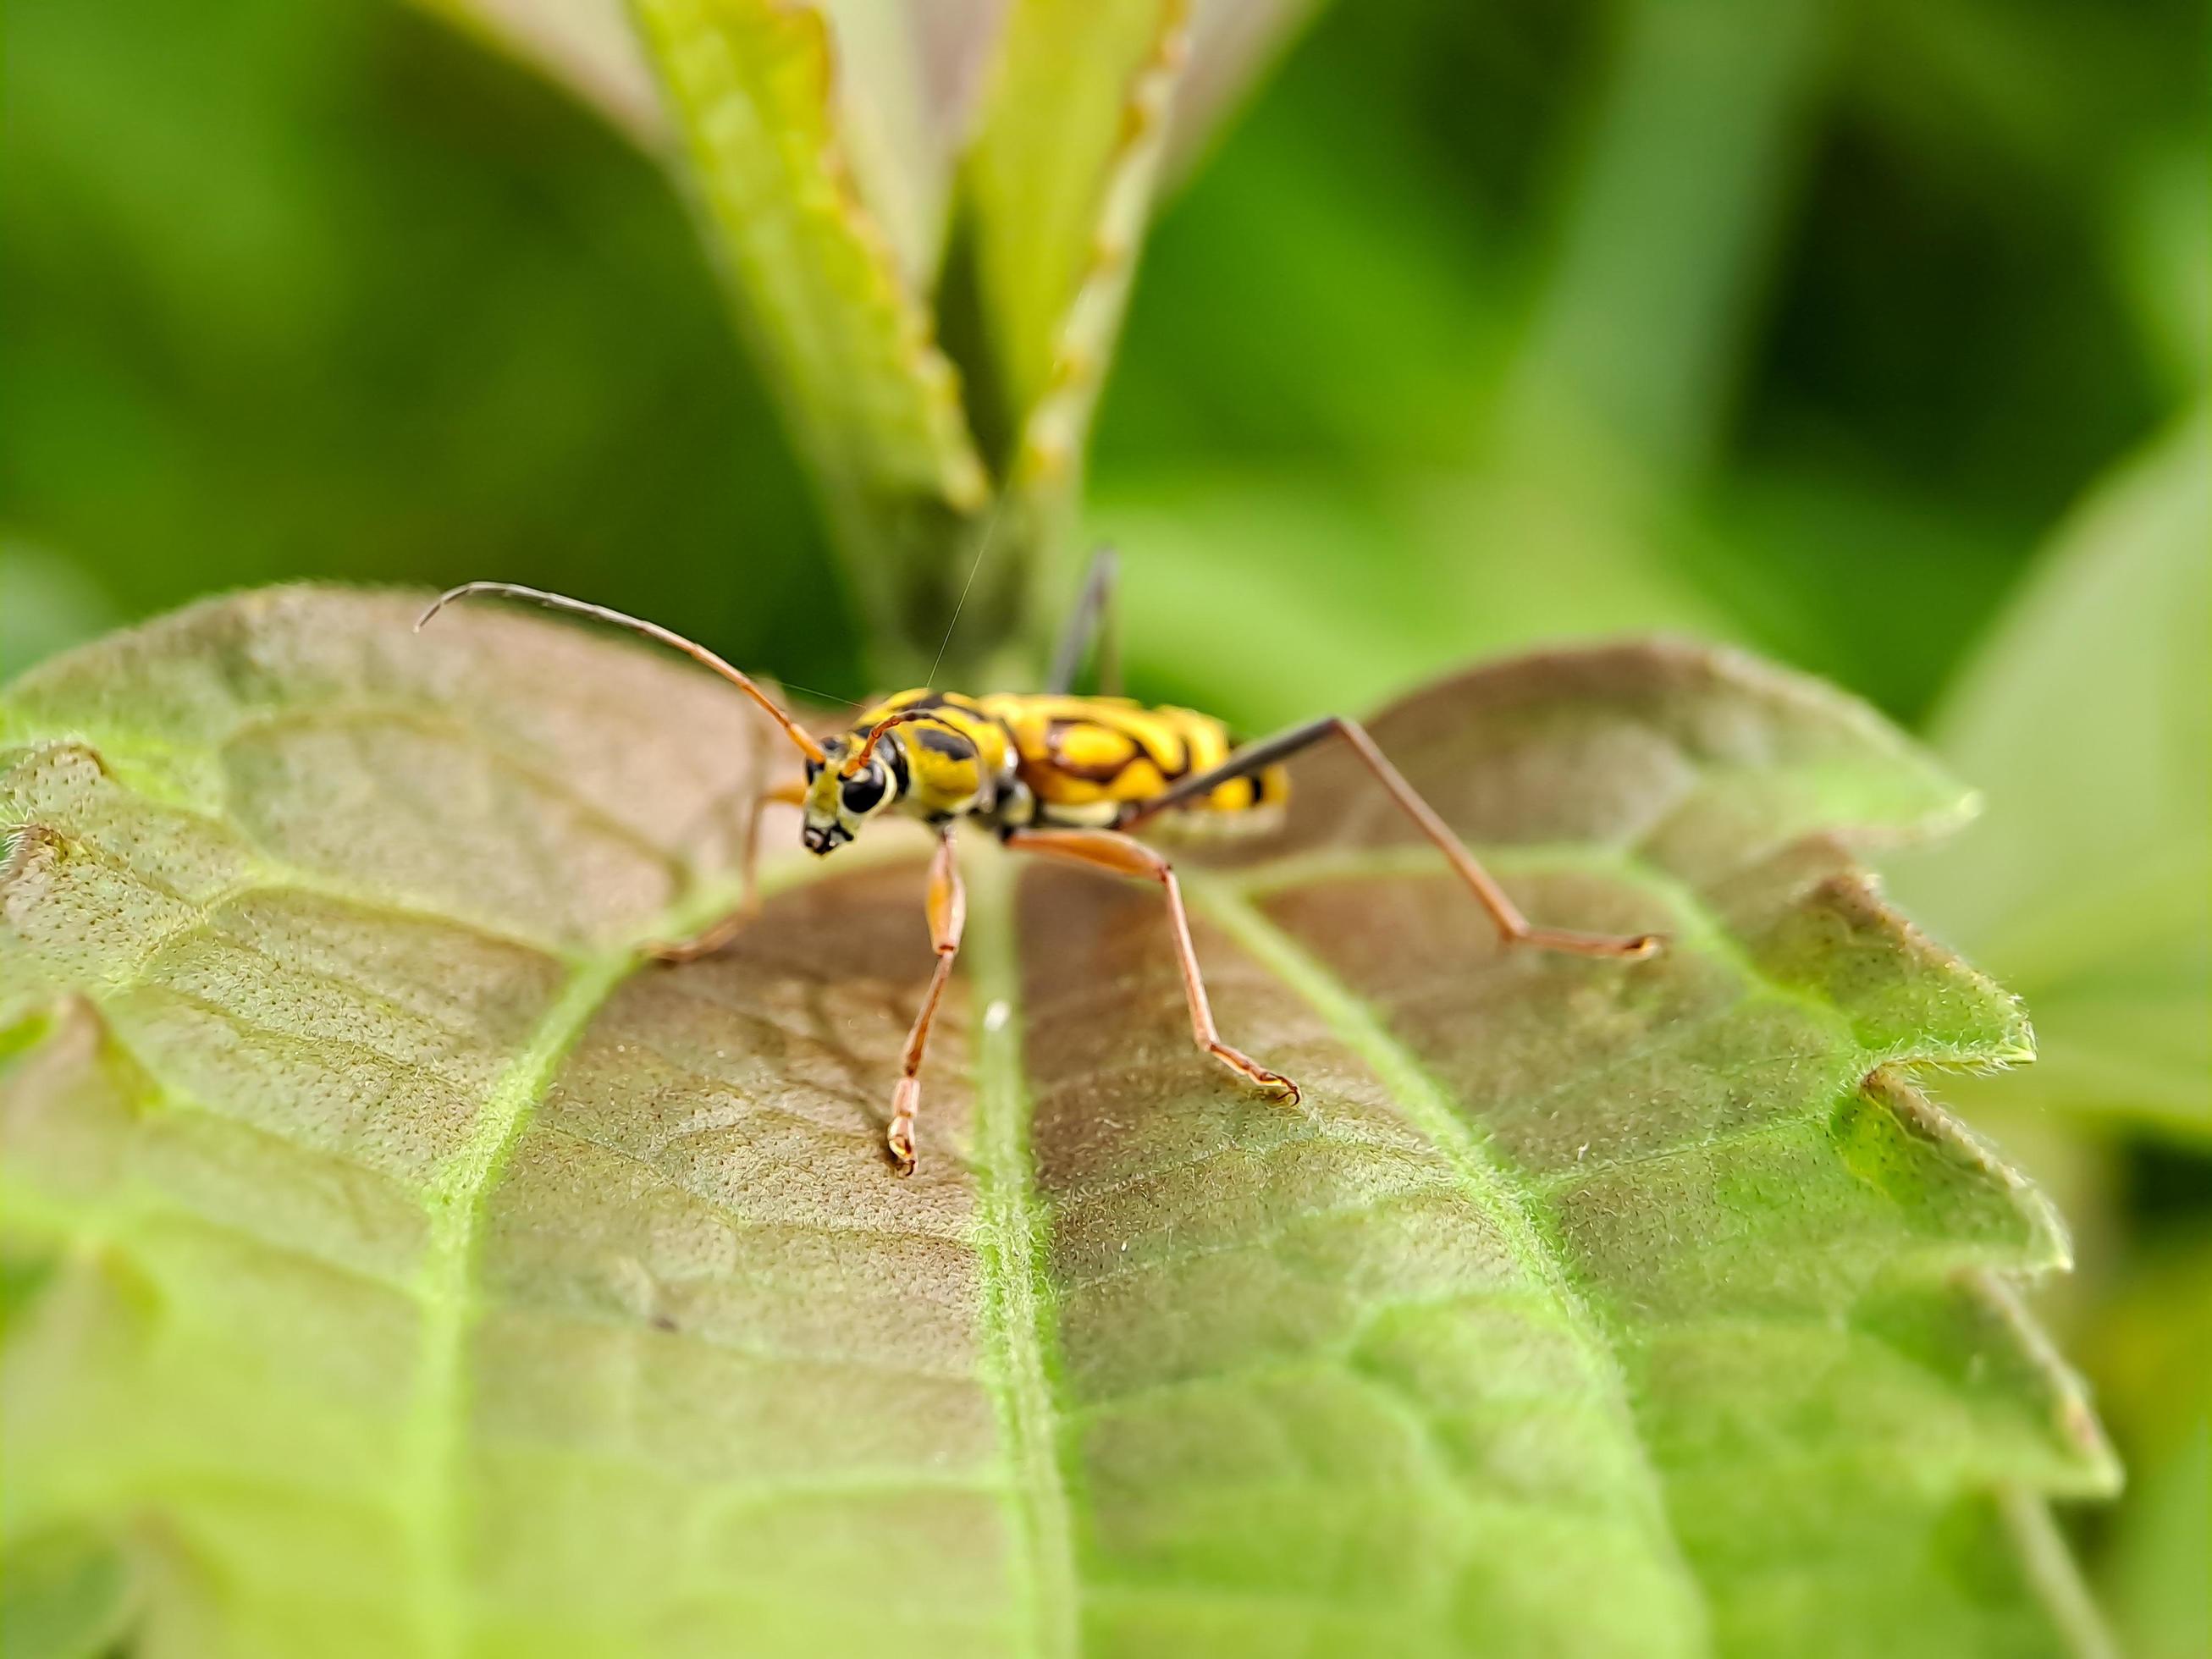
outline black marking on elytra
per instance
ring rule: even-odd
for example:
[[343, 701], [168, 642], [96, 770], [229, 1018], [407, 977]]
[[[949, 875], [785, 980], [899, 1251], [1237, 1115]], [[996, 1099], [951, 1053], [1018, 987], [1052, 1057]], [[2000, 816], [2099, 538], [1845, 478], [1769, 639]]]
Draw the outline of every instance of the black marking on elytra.
[[1140, 819], [1206, 796], [1232, 780], [1254, 778], [1257, 774], [1331, 734], [1340, 727], [1339, 717], [1328, 716], [1304, 723], [1255, 744], [1243, 746], [1218, 765], [1180, 781], [1155, 795], [1126, 806], [1118, 823]]
[[933, 723], [921, 722], [913, 727], [921, 745], [939, 754], [957, 759], [973, 760], [978, 757], [978, 750], [971, 738], [951, 727]]

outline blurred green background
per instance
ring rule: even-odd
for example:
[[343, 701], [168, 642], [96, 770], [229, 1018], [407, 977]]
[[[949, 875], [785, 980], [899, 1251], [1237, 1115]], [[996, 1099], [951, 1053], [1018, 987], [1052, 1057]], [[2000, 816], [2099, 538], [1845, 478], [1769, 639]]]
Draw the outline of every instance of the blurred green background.
[[[1087, 526], [1124, 549], [1127, 650], [1139, 691], [1212, 705], [1250, 726], [1375, 701], [1452, 663], [1538, 641], [1656, 627], [1730, 639], [1842, 682], [1924, 735], [1990, 795], [1990, 812], [1950, 848], [1897, 857], [1892, 881], [1917, 914], [2029, 998], [2045, 1057], [2031, 1073], [1946, 1090], [2055, 1191], [2075, 1226], [2081, 1271], [2045, 1298], [2067, 1350], [2093, 1378], [2133, 1480], [2120, 1506], [2071, 1518], [2128, 1651], [2212, 1651], [2212, 1012], [2208, 1012], [2212, 499], [2212, 200], [2206, 169], [2212, 25], [2202, 0], [1351, 0], [1321, 12], [1168, 204], [1154, 228], [1096, 441]], [[690, 629], [739, 660], [840, 700], [872, 690], [814, 504], [673, 192], [653, 164], [568, 96], [420, 12], [382, 0], [20, 0], [4, 11], [5, 420], [0, 426], [0, 676], [100, 630], [223, 588], [308, 576], [433, 585], [494, 574], [577, 592]]]

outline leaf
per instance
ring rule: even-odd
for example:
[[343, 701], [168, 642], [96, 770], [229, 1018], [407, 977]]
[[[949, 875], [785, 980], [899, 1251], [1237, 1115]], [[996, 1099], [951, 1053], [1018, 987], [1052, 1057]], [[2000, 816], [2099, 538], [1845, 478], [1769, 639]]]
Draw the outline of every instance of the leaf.
[[1199, 167], [1206, 150], [1261, 77], [1320, 9], [1320, 0], [1192, 0], [1188, 64], [1177, 88], [1171, 118], [1165, 164], [1172, 183], [1179, 183]]
[[1172, 100], [1188, 50], [1189, 0], [1012, 0], [980, 128], [966, 160], [964, 184], [974, 224], [977, 280], [1004, 400], [1021, 427], [1012, 477], [1046, 495], [1070, 491], [1118, 331], [1166, 140]]
[[2212, 1650], [2212, 1606], [2203, 1594], [2203, 1563], [2212, 1559], [2212, 1241], [2199, 1226], [2160, 1227], [2155, 1219], [2140, 1230], [2103, 1295], [2088, 1307], [2086, 1351], [2095, 1354], [2101, 1396], [2130, 1450], [2130, 1491], [2099, 1558], [2099, 1590], [2130, 1659], [2191, 1659]]
[[1626, 6], [1619, 60], [1589, 119], [1593, 132], [1501, 422], [1517, 442], [1560, 449], [1554, 465], [1587, 471], [1594, 447], [1617, 448], [1607, 472], [1630, 462], [1663, 484], [1711, 465], [1750, 331], [1750, 305], [1787, 213], [1805, 143], [1800, 137], [1827, 40], [1821, 0], [1646, 0]]
[[1586, 629], [1667, 626], [1722, 635], [1729, 618], [1687, 589], [1644, 536], [1582, 495], [1562, 495], [1493, 471], [1342, 471], [1310, 465], [1233, 471], [1206, 467], [1106, 483], [1096, 495], [1091, 526], [1123, 550], [1125, 653], [1147, 682], [1262, 730], [1330, 708], [1355, 708], [1413, 675], [1442, 670], [1469, 653], [1513, 650]]
[[0, 1650], [14, 1659], [93, 1659], [112, 1651], [127, 1630], [131, 1614], [128, 1570], [118, 1554], [102, 1540], [68, 1531], [11, 1540], [0, 1559]]
[[[868, 0], [823, 0], [840, 50], [839, 113], [855, 144], [864, 194], [884, 216], [910, 275], [919, 279], [934, 266], [953, 152], [969, 123], [980, 71], [1007, 9], [1006, 0], [934, 0], [927, 7], [883, 6]], [[544, 73], [648, 149], [664, 146], [671, 136], [649, 64], [620, 0], [419, 0], [427, 9]], [[1316, 0], [1194, 0], [1189, 72], [1176, 104], [1170, 137], [1170, 163], [1178, 173], [1188, 173], [1255, 82], [1317, 9]]]
[[2203, 1016], [2212, 979], [2212, 802], [2203, 769], [2212, 735], [2203, 690], [2203, 619], [2212, 607], [2203, 550], [2212, 543], [2212, 477], [2203, 463], [2212, 417], [2200, 409], [2100, 487], [2057, 535], [2041, 565], [1948, 694], [1934, 722], [1935, 739], [1963, 775], [1987, 790], [1995, 811], [1955, 846], [1895, 860], [1894, 877], [1944, 929], [1988, 957], [2027, 992], [2039, 1012], [2045, 1053], [2023, 1093], [2037, 1103], [2125, 1115], [2192, 1138], [2212, 1136], [2212, 1032]]
[[114, 623], [115, 609], [98, 584], [82, 569], [44, 549], [0, 533], [0, 676], [11, 676], [60, 648], [80, 642]]
[[710, 242], [740, 301], [755, 349], [825, 484], [847, 544], [872, 550], [862, 593], [883, 593], [900, 556], [913, 557], [916, 523], [971, 514], [984, 503], [989, 487], [967, 429], [955, 369], [934, 342], [932, 316], [878, 216], [863, 202], [854, 176], [851, 143], [838, 120], [830, 24], [814, 7], [769, 0], [636, 0], [636, 12], [680, 125]]
[[[940, 247], [954, 147], [963, 126], [977, 68], [991, 43], [991, 0], [954, 0], [921, 10], [859, 0], [816, 0], [836, 47], [831, 100], [860, 195], [884, 229], [908, 282], [927, 288]], [[650, 60], [624, 0], [418, 0], [426, 9], [561, 83], [643, 148], [659, 154], [673, 149], [675, 136]]]
[[605, 117], [615, 127], [648, 149], [661, 149], [671, 142], [670, 123], [647, 60], [622, 0], [417, 0], [425, 9], [544, 74]]
[[2194, 1659], [2212, 1650], [2212, 1613], [2202, 1593], [2204, 1562], [2212, 1553], [2212, 1409], [2199, 1415], [2193, 1437], [2182, 1449], [2148, 1470], [2140, 1490], [2132, 1498], [2112, 1548], [2106, 1578], [2115, 1621], [2126, 1638], [2124, 1651], [2136, 1659]]
[[2108, 1492], [2114, 1473], [2079, 1390], [2020, 1312], [2011, 1286], [2065, 1257], [2049, 1209], [1911, 1079], [2024, 1054], [2017, 1006], [1882, 907], [1844, 849], [1951, 821], [1958, 792], [1863, 708], [1738, 658], [1666, 645], [1540, 656], [1441, 683], [1377, 720], [1376, 737], [1537, 914], [1561, 924], [1669, 927], [1673, 950], [1637, 968], [1498, 951], [1469, 905], [1339, 755], [1315, 755], [1285, 838], [1184, 865], [1224, 1029], [1307, 1085], [1297, 1111], [1237, 1091], [1192, 1052], [1156, 895], [971, 848], [965, 968], [930, 1054], [921, 1171], [897, 1181], [877, 1150], [890, 1077], [929, 957], [906, 849], [771, 866], [769, 914], [723, 956], [678, 970], [642, 969], [629, 945], [727, 900], [724, 799], [758, 758], [744, 712], [702, 676], [528, 618], [471, 615], [416, 640], [398, 600], [295, 589], [214, 603], [48, 664], [9, 694], [0, 801], [0, 1240], [27, 1271], [0, 1369], [5, 1533], [132, 1528], [149, 1650], [493, 1653], [2051, 1652], [2093, 1642], [2042, 1498]]

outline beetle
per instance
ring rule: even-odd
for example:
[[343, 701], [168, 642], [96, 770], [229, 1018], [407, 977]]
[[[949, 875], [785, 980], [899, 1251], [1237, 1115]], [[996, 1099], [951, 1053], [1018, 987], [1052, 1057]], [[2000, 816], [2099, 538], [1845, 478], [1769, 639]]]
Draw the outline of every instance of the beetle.
[[1285, 761], [1332, 736], [1346, 743], [1386, 793], [1439, 851], [1488, 916], [1502, 943], [1614, 959], [1648, 958], [1662, 947], [1659, 934], [1601, 935], [1534, 926], [1354, 720], [1330, 714], [1255, 742], [1238, 743], [1223, 721], [1194, 710], [1071, 691], [1076, 673], [1095, 647], [1109, 681], [1115, 562], [1109, 550], [1096, 557], [1042, 692], [970, 695], [921, 687], [901, 692], [863, 711], [847, 731], [820, 739], [805, 730], [754, 680], [707, 648], [661, 626], [596, 605], [514, 583], [474, 580], [444, 592], [416, 621], [417, 631], [452, 602], [483, 596], [512, 598], [617, 626], [682, 652], [726, 678], [768, 714], [804, 762], [805, 776], [756, 796], [743, 854], [741, 899], [734, 911], [692, 940], [653, 948], [665, 961], [691, 961], [722, 947], [755, 916], [760, 816], [773, 803], [800, 808], [802, 846], [822, 857], [852, 842], [872, 822], [894, 813], [921, 819], [938, 833], [927, 878], [926, 911], [936, 963], [903, 1049], [884, 1146], [899, 1174], [913, 1172], [921, 1073], [932, 1024], [961, 943], [965, 901], [954, 851], [957, 827], [973, 822], [1012, 849], [1110, 874], [1152, 881], [1162, 888], [1196, 1046], [1249, 1084], [1295, 1104], [1298, 1085], [1223, 1040], [1213, 1018], [1173, 864], [1131, 832], [1168, 821], [1262, 830], [1279, 819], [1290, 793]]

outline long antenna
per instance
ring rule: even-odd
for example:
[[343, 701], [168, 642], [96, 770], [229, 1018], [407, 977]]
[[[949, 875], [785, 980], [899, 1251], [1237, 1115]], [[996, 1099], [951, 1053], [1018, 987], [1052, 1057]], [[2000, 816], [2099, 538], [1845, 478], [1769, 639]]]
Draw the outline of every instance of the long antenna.
[[1006, 496], [1002, 494], [994, 500], [979, 537], [978, 550], [969, 571], [938, 652], [924, 680], [924, 685], [933, 685], [969, 593], [979, 573], [1005, 505]]
[[443, 592], [418, 618], [414, 628], [418, 632], [450, 603], [482, 595], [515, 599], [612, 624], [678, 650], [717, 672], [741, 690], [765, 711], [806, 758], [819, 766], [829, 759], [821, 744], [796, 724], [754, 681], [708, 648], [660, 626], [603, 606], [521, 585], [498, 581], [471, 581]]

